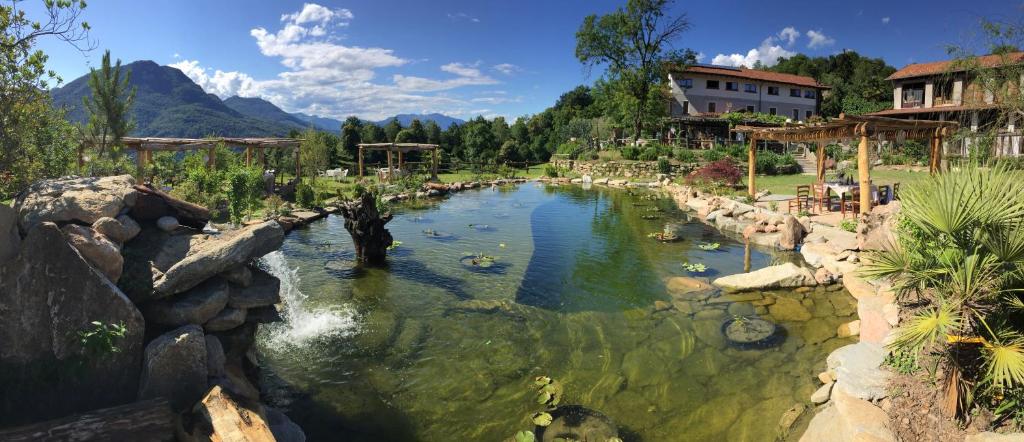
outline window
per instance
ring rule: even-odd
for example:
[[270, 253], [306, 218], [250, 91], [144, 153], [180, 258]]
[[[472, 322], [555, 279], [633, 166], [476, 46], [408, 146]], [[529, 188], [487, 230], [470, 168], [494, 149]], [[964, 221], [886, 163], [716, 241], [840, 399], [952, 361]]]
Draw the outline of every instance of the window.
[[812, 99], [815, 98], [816, 94], [814, 90], [811, 90], [809, 89], [804, 91], [804, 98]]
[[687, 101], [683, 101], [682, 104], [682, 114], [687, 115], [689, 114], [689, 102]]
[[738, 91], [738, 83], [736, 82], [726, 82], [726, 90], [733, 91]]
[[749, 112], [753, 112], [755, 111], [755, 107], [753, 105], [750, 105], [746, 106], [746, 111]]
[[678, 82], [678, 83], [681, 88], [692, 88], [693, 86], [693, 80], [691, 79], [683, 79]]
[[904, 84], [902, 91], [902, 108], [908, 108], [921, 107], [924, 103], [924, 93], [925, 87], [924, 83], [917, 83], [913, 84]]
[[805, 118], [808, 120], [812, 117], [813, 113], [811, 110], [807, 110], [805, 113]]
[[769, 110], [769, 114], [772, 115], [777, 115], [777, 108], [773, 107], [770, 107]]
[[790, 96], [793, 97], [797, 97], [797, 98], [801, 97], [801, 90], [797, 88], [791, 88], [790, 91]]
[[793, 109], [793, 119], [794, 121], [798, 121], [799, 119], [799, 109]]
[[707, 80], [706, 84], [706, 88], [709, 89], [718, 89], [720, 88], [718, 80]]
[[779, 87], [772, 86], [768, 86], [767, 89], [767, 94], [770, 95], [779, 95]]
[[756, 85], [747, 83], [744, 87], [745, 88], [745, 92], [752, 93], [757, 93], [757, 87]]
[[715, 113], [716, 111], [716, 103], [714, 102], [709, 102], [708, 105], [708, 112], [711, 113]]

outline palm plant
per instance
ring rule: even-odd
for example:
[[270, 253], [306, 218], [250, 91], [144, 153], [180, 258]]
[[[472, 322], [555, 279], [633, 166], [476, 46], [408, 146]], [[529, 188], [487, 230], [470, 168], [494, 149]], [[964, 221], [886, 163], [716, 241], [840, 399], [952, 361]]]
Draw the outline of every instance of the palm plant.
[[1024, 303], [1019, 296], [1024, 287], [1024, 184], [1020, 172], [1000, 167], [991, 169], [969, 166], [957, 171], [935, 176], [903, 191], [898, 241], [886, 249], [867, 255], [864, 274], [869, 277], [891, 279], [899, 300], [906, 303], [914, 295], [914, 302], [922, 305], [900, 329], [890, 347], [894, 350], [919, 356], [926, 354], [937, 355], [947, 368], [945, 410], [947, 414], [963, 416], [980, 396], [999, 408], [1004, 408], [1003, 397], [1018, 397], [1024, 386], [1024, 339], [1021, 335]]

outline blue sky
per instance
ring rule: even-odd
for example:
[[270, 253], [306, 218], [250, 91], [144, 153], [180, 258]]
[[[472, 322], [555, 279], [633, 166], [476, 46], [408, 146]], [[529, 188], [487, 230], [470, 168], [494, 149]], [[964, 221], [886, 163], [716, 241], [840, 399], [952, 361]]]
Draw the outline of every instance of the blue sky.
[[[479, 115], [512, 117], [540, 112], [573, 86], [591, 83], [601, 72], [587, 73], [574, 57], [575, 33], [585, 15], [612, 11], [626, 0], [452, 1], [318, 0], [318, 4], [299, 1], [151, 1], [93, 0], [83, 16], [92, 26], [97, 50], [84, 54], [52, 39], [39, 44], [50, 56], [49, 67], [68, 80], [79, 77], [101, 58], [103, 48], [125, 62], [144, 59], [179, 67], [208, 91], [224, 98], [233, 95], [265, 97], [284, 109], [341, 118], [351, 114], [374, 120], [399, 113], [439, 112], [463, 118]], [[897, 68], [909, 63], [944, 59], [947, 44], [975, 45], [979, 40], [977, 22], [982, 18], [1016, 20], [1024, 11], [1021, 0], [933, 1], [860, 1], [810, 0], [776, 1], [707, 0], [675, 2], [674, 11], [687, 14], [693, 26], [676, 44], [704, 54], [703, 62], [739, 64], [795, 53], [826, 55], [848, 49], [883, 59]]]

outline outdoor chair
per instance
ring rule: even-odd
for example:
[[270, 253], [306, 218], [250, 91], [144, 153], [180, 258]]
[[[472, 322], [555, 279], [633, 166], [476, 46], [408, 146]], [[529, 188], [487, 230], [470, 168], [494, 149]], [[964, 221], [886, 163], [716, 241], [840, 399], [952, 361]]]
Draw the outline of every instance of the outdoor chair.
[[811, 210], [812, 206], [811, 195], [810, 197], [811, 190], [809, 185], [798, 185], [796, 189], [796, 197], [788, 201], [788, 209], [789, 213], [796, 213], [803, 209]]
[[888, 204], [891, 200], [891, 193], [892, 191], [890, 185], [883, 185], [878, 187], [878, 200], [876, 203], [880, 205], [884, 205]]
[[891, 200], [898, 200], [900, 199], [899, 194], [900, 184], [901, 183], [898, 182], [894, 183], [892, 189]]
[[834, 198], [832, 197], [831, 192], [827, 185], [823, 182], [819, 182], [812, 185], [813, 193], [813, 203], [819, 213], [823, 213], [823, 210], [832, 211], [834, 207], [838, 206], [838, 197]]
[[[848, 210], [854, 218], [860, 211], [860, 188], [854, 188], [843, 197], [841, 210], [842, 218], [845, 218]], [[846, 199], [848, 195], [849, 199]]]

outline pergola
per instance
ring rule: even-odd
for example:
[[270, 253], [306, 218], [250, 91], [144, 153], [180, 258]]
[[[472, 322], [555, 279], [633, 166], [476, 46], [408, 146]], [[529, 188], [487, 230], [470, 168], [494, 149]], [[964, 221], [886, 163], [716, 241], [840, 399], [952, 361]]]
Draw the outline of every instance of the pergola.
[[[752, 198], [756, 193], [755, 178], [756, 146], [757, 140], [765, 140], [787, 142], [817, 142], [817, 181], [824, 181], [824, 148], [827, 143], [855, 139], [859, 139], [858, 156], [858, 181], [861, 189], [870, 189], [869, 153], [868, 148], [869, 139], [874, 138], [880, 141], [902, 141], [908, 139], [926, 139], [930, 141], [930, 157], [929, 168], [931, 173], [937, 173], [941, 170], [942, 142], [943, 138], [951, 135], [959, 126], [956, 122], [917, 120], [908, 120], [870, 116], [851, 116], [842, 115], [837, 119], [818, 124], [777, 127], [763, 127], [737, 126], [734, 131], [749, 134], [748, 171], [748, 192]], [[868, 213], [871, 209], [871, 192], [860, 192], [860, 213]]]
[[394, 169], [393, 162], [393, 153], [397, 152], [398, 169], [401, 170], [404, 165], [404, 154], [413, 151], [431, 151], [432, 157], [432, 179], [437, 179], [438, 157], [438, 152], [439, 146], [435, 144], [407, 143], [364, 143], [358, 144], [358, 154], [359, 176], [364, 177], [364, 150], [384, 150], [387, 154], [388, 171], [387, 180], [390, 181]]
[[121, 140], [126, 147], [136, 151], [136, 161], [140, 171], [152, 160], [152, 152], [157, 151], [169, 151], [208, 150], [208, 166], [212, 168], [216, 163], [216, 147], [221, 144], [231, 146], [244, 146], [246, 150], [245, 163], [252, 166], [254, 150], [258, 150], [260, 164], [266, 167], [265, 148], [289, 148], [294, 149], [295, 157], [296, 176], [301, 176], [301, 162], [299, 156], [301, 139], [287, 138], [228, 138], [222, 137], [197, 139], [185, 138], [178, 138], [126, 137]]

